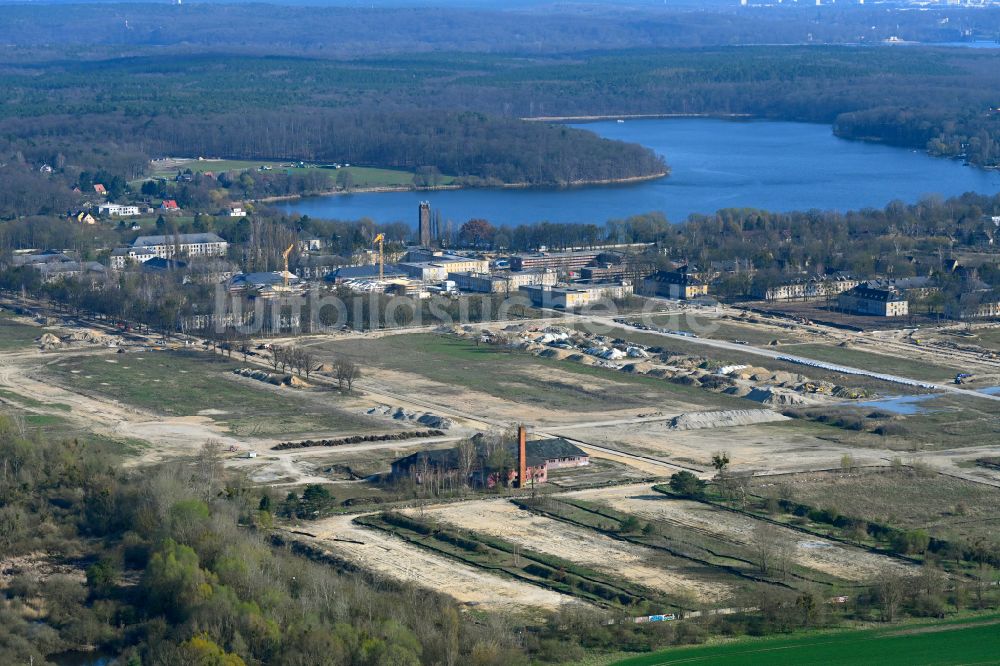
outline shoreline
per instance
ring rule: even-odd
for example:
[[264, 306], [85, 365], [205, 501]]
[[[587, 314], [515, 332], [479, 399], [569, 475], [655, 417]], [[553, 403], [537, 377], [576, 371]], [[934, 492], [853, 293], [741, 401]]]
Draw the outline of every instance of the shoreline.
[[620, 185], [651, 181], [670, 176], [671, 170], [664, 171], [653, 174], [614, 179], [590, 180], [580, 180], [558, 185], [537, 185], [530, 183], [507, 183], [495, 186], [473, 187], [458, 185], [443, 185], [427, 187], [393, 186], [380, 186], [365, 188], [357, 188], [350, 191], [336, 190], [307, 194], [277, 195], [248, 200], [243, 203], [269, 203], [285, 201], [292, 201], [315, 197], [344, 196], [358, 194], [404, 192], [428, 192], [454, 190], [481, 189], [551, 189], [574, 188], [591, 186]]
[[530, 122], [584, 122], [614, 120], [631, 120], [654, 119], [685, 118], [747, 119], [754, 118], [753, 114], [729, 113], [654, 113], [650, 114], [613, 114], [566, 116], [544, 116], [522, 117], [518, 120]]

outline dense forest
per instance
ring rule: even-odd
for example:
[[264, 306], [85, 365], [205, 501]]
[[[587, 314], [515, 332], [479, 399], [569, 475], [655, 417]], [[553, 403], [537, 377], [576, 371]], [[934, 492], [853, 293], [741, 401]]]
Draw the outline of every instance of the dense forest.
[[95, 12], [94, 5], [66, 3], [56, 7], [32, 4], [10, 4], [0, 8], [0, 43], [44, 51], [69, 47], [84, 58], [93, 57], [95, 46], [100, 54], [121, 53], [148, 46], [167, 52], [203, 50], [260, 54], [260, 50], [316, 56], [355, 57], [374, 54], [443, 51], [540, 54], [615, 49], [777, 44], [875, 43], [890, 37], [923, 42], [945, 42], [998, 37], [998, 9], [990, 8], [939, 7], [920, 12], [879, 5], [836, 4], [740, 8], [737, 2], [698, 3], [684, 2], [542, 3], [453, 3], [448, 7], [432, 1], [409, 7], [377, 7], [355, 2], [352, 7], [263, 5], [255, 3], [193, 3], [189, 4], [115, 3]]
[[408, 169], [435, 168], [467, 185], [524, 184], [553, 185], [649, 176], [667, 172], [664, 160], [643, 147], [600, 139], [587, 131], [519, 120], [524, 117], [606, 114], [734, 114], [832, 124], [837, 135], [917, 148], [994, 167], [1000, 159], [1000, 115], [993, 91], [1000, 87], [1000, 70], [992, 53], [963, 50], [819, 47], [747, 48], [637, 51], [525, 57], [478, 54], [438, 54], [342, 60], [278, 56], [177, 55], [169, 57], [147, 55], [98, 61], [10, 62], [0, 68], [0, 86], [9, 93], [0, 102], [0, 216], [61, 212], [80, 200], [68, 191], [83, 172], [106, 172], [127, 182], [144, 176], [150, 157], [169, 155], [316, 160]]

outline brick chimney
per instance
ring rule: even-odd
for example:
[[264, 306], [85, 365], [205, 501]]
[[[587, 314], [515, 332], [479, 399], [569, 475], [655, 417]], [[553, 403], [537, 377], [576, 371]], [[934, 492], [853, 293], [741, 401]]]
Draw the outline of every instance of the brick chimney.
[[527, 486], [526, 437], [526, 429], [523, 424], [518, 427], [518, 487], [523, 488]]

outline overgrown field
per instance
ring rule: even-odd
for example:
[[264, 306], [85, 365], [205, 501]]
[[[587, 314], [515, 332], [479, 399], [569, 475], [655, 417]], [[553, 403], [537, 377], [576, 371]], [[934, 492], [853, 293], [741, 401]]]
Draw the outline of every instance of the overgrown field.
[[526, 353], [504, 351], [485, 345], [478, 346], [468, 341], [432, 334], [399, 334], [378, 339], [329, 343], [320, 349], [328, 352], [347, 355], [364, 364], [419, 375], [447, 386], [442, 390], [459, 392], [469, 389], [509, 401], [560, 410], [601, 411], [648, 406], [663, 406], [666, 401], [692, 403], [709, 408], [730, 409], [746, 407], [747, 401], [690, 387], [676, 385], [653, 377], [635, 376], [608, 369], [537, 357]]
[[835, 510], [839, 513], [878, 523], [889, 524], [908, 529], [923, 529], [933, 536], [944, 538], [955, 535], [968, 539], [994, 536], [1000, 528], [1000, 489], [937, 474], [925, 478], [906, 471], [867, 470], [850, 473], [812, 473], [784, 477], [779, 486], [795, 501]]
[[882, 373], [896, 375], [921, 380], [940, 382], [947, 382], [954, 378], [955, 374], [963, 369], [959, 366], [949, 367], [912, 359], [873, 353], [854, 348], [820, 344], [809, 344], [805, 345], [797, 345], [790, 350], [791, 354], [821, 361], [855, 367]]
[[696, 312], [690, 312], [679, 315], [674, 314], [653, 316], [649, 319], [658, 326], [672, 330], [690, 331], [704, 338], [733, 341], [744, 340], [754, 345], [763, 346], [775, 340], [782, 344], [795, 343], [807, 340], [809, 336], [791, 328], [787, 329], [772, 327], [763, 327], [720, 318], [701, 316]]
[[676, 648], [617, 662], [615, 666], [665, 666], [671, 664], [690, 664], [745, 665], [766, 663], [771, 666], [825, 666], [829, 664], [871, 664], [907, 666], [965, 664], [995, 664], [1000, 648], [1000, 630], [997, 616], [989, 618], [973, 618], [951, 622], [833, 633], [817, 633], [795, 638], [773, 638], [737, 641], [729, 644], [692, 648]]
[[[338, 394], [330, 391], [306, 391], [279, 388], [235, 376], [230, 372], [240, 364], [208, 353], [167, 351], [110, 355], [91, 355], [62, 358], [45, 366], [45, 371], [57, 382], [73, 390], [92, 395], [106, 396], [120, 402], [168, 416], [207, 416], [227, 426], [232, 434], [261, 436], [334, 431], [339, 432], [371, 428], [371, 423], [359, 415], [351, 414], [337, 407]], [[386, 422], [380, 429], [393, 429], [392, 425]]]
[[34, 326], [18, 321], [9, 312], [0, 312], [0, 352], [6, 352], [29, 348], [35, 344], [35, 340], [49, 330], [47, 328]]

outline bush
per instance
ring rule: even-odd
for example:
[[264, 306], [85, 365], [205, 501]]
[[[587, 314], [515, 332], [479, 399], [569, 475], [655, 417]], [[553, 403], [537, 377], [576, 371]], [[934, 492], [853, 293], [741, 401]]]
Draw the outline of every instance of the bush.
[[703, 496], [706, 482], [700, 479], [692, 473], [685, 470], [673, 474], [670, 478], [669, 484], [671, 489], [677, 493], [689, 497], [699, 497]]

